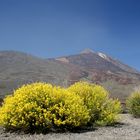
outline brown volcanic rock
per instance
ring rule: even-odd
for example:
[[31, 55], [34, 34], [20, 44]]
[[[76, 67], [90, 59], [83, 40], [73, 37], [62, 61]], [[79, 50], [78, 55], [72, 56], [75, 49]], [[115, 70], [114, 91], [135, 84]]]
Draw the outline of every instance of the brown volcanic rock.
[[[85, 51], [81, 53], [82, 54], [68, 56], [56, 59], [57, 60], [71, 66], [71, 68], [75, 66], [77, 66], [77, 69], [73, 72], [71, 77], [80, 77], [80, 75], [85, 78], [86, 77], [90, 76], [89, 79], [91, 76], [92, 81], [99, 81], [101, 82], [105, 81], [109, 79], [113, 79], [123, 84], [131, 84], [134, 82], [132, 81], [140, 80], [140, 73], [134, 69], [122, 63], [117, 60], [113, 59], [110, 57], [102, 53], [96, 53], [92, 51], [88, 50], [88, 51], [85, 52]], [[82, 76], [82, 73], [85, 73], [85, 75]], [[72, 64], [74, 65], [72, 66], [71, 64]], [[66, 61], [63, 61], [64, 60]]]
[[140, 82], [140, 73], [134, 69], [102, 53], [96, 53], [90, 50], [86, 50], [80, 54], [63, 57], [58, 58], [54, 59], [55, 58], [49, 59], [43, 59], [27, 54], [19, 52], [11, 51], [1, 51], [0, 54], [0, 97], [4, 97], [5, 95], [9, 94], [16, 88], [24, 84], [38, 81], [42, 81], [66, 87], [76, 82], [81, 80], [85, 80], [91, 82], [101, 84], [109, 90], [115, 97], [124, 98], [128, 96], [135, 86], [137, 86]]
[[[72, 84], [80, 80], [87, 80], [87, 81], [103, 85], [106, 88], [111, 92], [114, 97], [117, 97], [124, 100], [132, 91], [134, 88], [136, 86], [140, 84], [140, 73], [136, 70], [124, 64], [119, 61], [112, 58], [102, 53], [96, 53], [90, 50], [80, 53], [82, 54], [67, 56], [62, 58], [67, 62], [65, 63], [63, 60], [63, 63], [67, 64], [67, 65], [71, 65], [69, 68], [71, 72], [69, 75], [69, 79], [68, 80], [70, 84]], [[62, 63], [61, 58], [58, 59], [58, 61]], [[75, 67], [75, 68], [72, 72], [71, 69]]]

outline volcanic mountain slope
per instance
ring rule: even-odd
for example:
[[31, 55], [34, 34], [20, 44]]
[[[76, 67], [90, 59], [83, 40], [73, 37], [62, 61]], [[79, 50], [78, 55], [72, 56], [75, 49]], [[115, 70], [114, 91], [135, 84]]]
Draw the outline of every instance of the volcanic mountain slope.
[[69, 72], [68, 68], [64, 64], [58, 63], [54, 61], [50, 61], [32, 56], [24, 53], [12, 51], [1, 51], [0, 54], [0, 96], [2, 97], [6, 94], [8, 94], [12, 92], [13, 90], [14, 89], [22, 85], [23, 84], [39, 81], [41, 81], [53, 83], [57, 85], [61, 83], [62, 85], [64, 81], [64, 79], [67, 79], [67, 76]]
[[79, 66], [80, 71], [77, 75], [76, 71], [71, 72], [69, 75], [69, 84], [73, 84], [76, 81], [82, 80], [86, 80], [91, 82], [93, 83], [97, 83], [102, 85], [106, 88], [112, 93], [113, 97], [118, 97], [122, 99], [122, 100], [126, 98], [134, 88], [134, 87], [139, 85], [140, 81], [140, 73], [136, 70], [124, 64], [119, 61], [112, 58], [111, 57], [99, 52], [97, 52], [97, 53], [91, 50], [87, 50], [85, 51], [84, 51], [80, 54], [57, 58], [56, 61], [61, 61], [59, 62], [64, 63], [70, 65]]
[[[113, 59], [110, 57], [104, 54], [99, 52], [97, 53], [87, 50], [89, 51], [85, 51], [80, 54], [76, 55], [66, 56], [68, 57], [62, 57], [55, 59], [55, 60], [68, 65], [73, 64], [74, 66], [78, 66], [82, 71], [82, 73], [85, 73], [85, 75], [88, 79], [88, 75], [91, 80], [93, 77], [93, 81], [91, 82], [101, 82], [110, 78], [112, 79], [113, 77], [116, 78], [116, 81], [119, 80], [125, 79], [126, 80], [126, 84], [128, 83], [132, 83], [134, 79], [139, 81], [140, 77], [140, 73], [136, 70], [124, 64], [117, 60]], [[96, 77], [97, 74], [97, 78], [98, 79], [94, 80]], [[128, 82], [127, 80], [128, 78]], [[71, 81], [71, 78], [70, 79]], [[124, 83], [125, 85], [125, 82]]]
[[13, 51], [1, 51], [0, 54], [0, 97], [4, 97], [6, 95], [10, 93], [16, 88], [24, 84], [39, 81], [49, 82], [50, 83], [63, 86], [65, 87], [70, 85], [80, 80], [85, 80], [94, 83], [98, 83], [102, 85], [108, 89], [112, 93], [113, 97], [117, 97], [123, 99], [127, 97], [135, 86], [137, 86], [140, 82], [140, 73], [134, 69], [124, 64], [119, 61], [112, 58], [102, 53], [97, 53], [90, 50], [86, 50], [79, 54], [64, 57], [48, 59], [43, 59], [24, 53]]

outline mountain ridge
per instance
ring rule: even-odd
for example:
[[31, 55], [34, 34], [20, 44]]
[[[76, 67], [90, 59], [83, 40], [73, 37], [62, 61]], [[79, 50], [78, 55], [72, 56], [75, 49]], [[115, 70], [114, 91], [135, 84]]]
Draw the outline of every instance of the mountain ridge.
[[13, 90], [19, 87], [23, 84], [35, 82], [39, 81], [53, 83], [51, 84], [60, 85], [66, 87], [76, 82], [81, 80], [85, 80], [93, 83], [97, 83], [102, 85], [106, 88], [112, 93], [113, 97], [126, 98], [128, 94], [132, 91], [135, 86], [139, 85], [140, 81], [140, 73], [134, 69], [122, 63], [103, 53], [91, 51], [92, 50], [88, 50], [84, 53], [80, 53], [75, 55], [71, 55], [57, 58], [45, 59], [21, 52], [15, 51], [0, 51], [0, 97], [4, 97], [6, 95], [11, 94]]
[[[90, 49], [85, 49], [85, 50], [81, 52], [78, 54], [77, 54], [66, 56], [55, 58], [55, 59], [60, 61], [67, 62], [68, 64], [69, 60], [67, 59], [69, 56], [72, 57], [76, 56], [79, 55], [77, 56], [82, 55], [94, 55], [92, 54], [97, 55], [106, 60], [114, 64], [115, 65], [120, 65], [118, 66], [122, 68], [121, 69], [129, 72], [136, 73], [140, 74], [140, 72], [137, 70], [121, 62], [120, 60], [116, 59], [113, 58], [101, 52], [96, 52]], [[129, 70], [126, 70], [127, 69]]]

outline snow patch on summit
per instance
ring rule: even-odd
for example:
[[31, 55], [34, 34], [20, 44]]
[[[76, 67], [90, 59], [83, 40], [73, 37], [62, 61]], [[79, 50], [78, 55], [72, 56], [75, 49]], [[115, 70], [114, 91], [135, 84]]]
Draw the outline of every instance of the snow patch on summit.
[[110, 61], [109, 57], [106, 55], [100, 52], [97, 54], [104, 59]]

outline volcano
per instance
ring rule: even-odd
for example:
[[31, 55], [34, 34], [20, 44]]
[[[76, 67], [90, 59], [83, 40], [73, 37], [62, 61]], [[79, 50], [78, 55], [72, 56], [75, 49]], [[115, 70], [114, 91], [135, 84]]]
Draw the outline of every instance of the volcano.
[[105, 87], [110, 92], [112, 97], [122, 99], [120, 100], [125, 100], [128, 95], [132, 92], [134, 88], [140, 84], [140, 72], [129, 66], [101, 52], [97, 52], [87, 49], [78, 54], [58, 58], [44, 59], [24, 53], [15, 51], [0, 51], [0, 98], [2, 98], [6, 95], [11, 94], [13, 90], [19, 87], [24, 84], [41, 81], [43, 82], [47, 82], [65, 87], [66, 87], [78, 81], [84, 80], [93, 83], [99, 84]]

